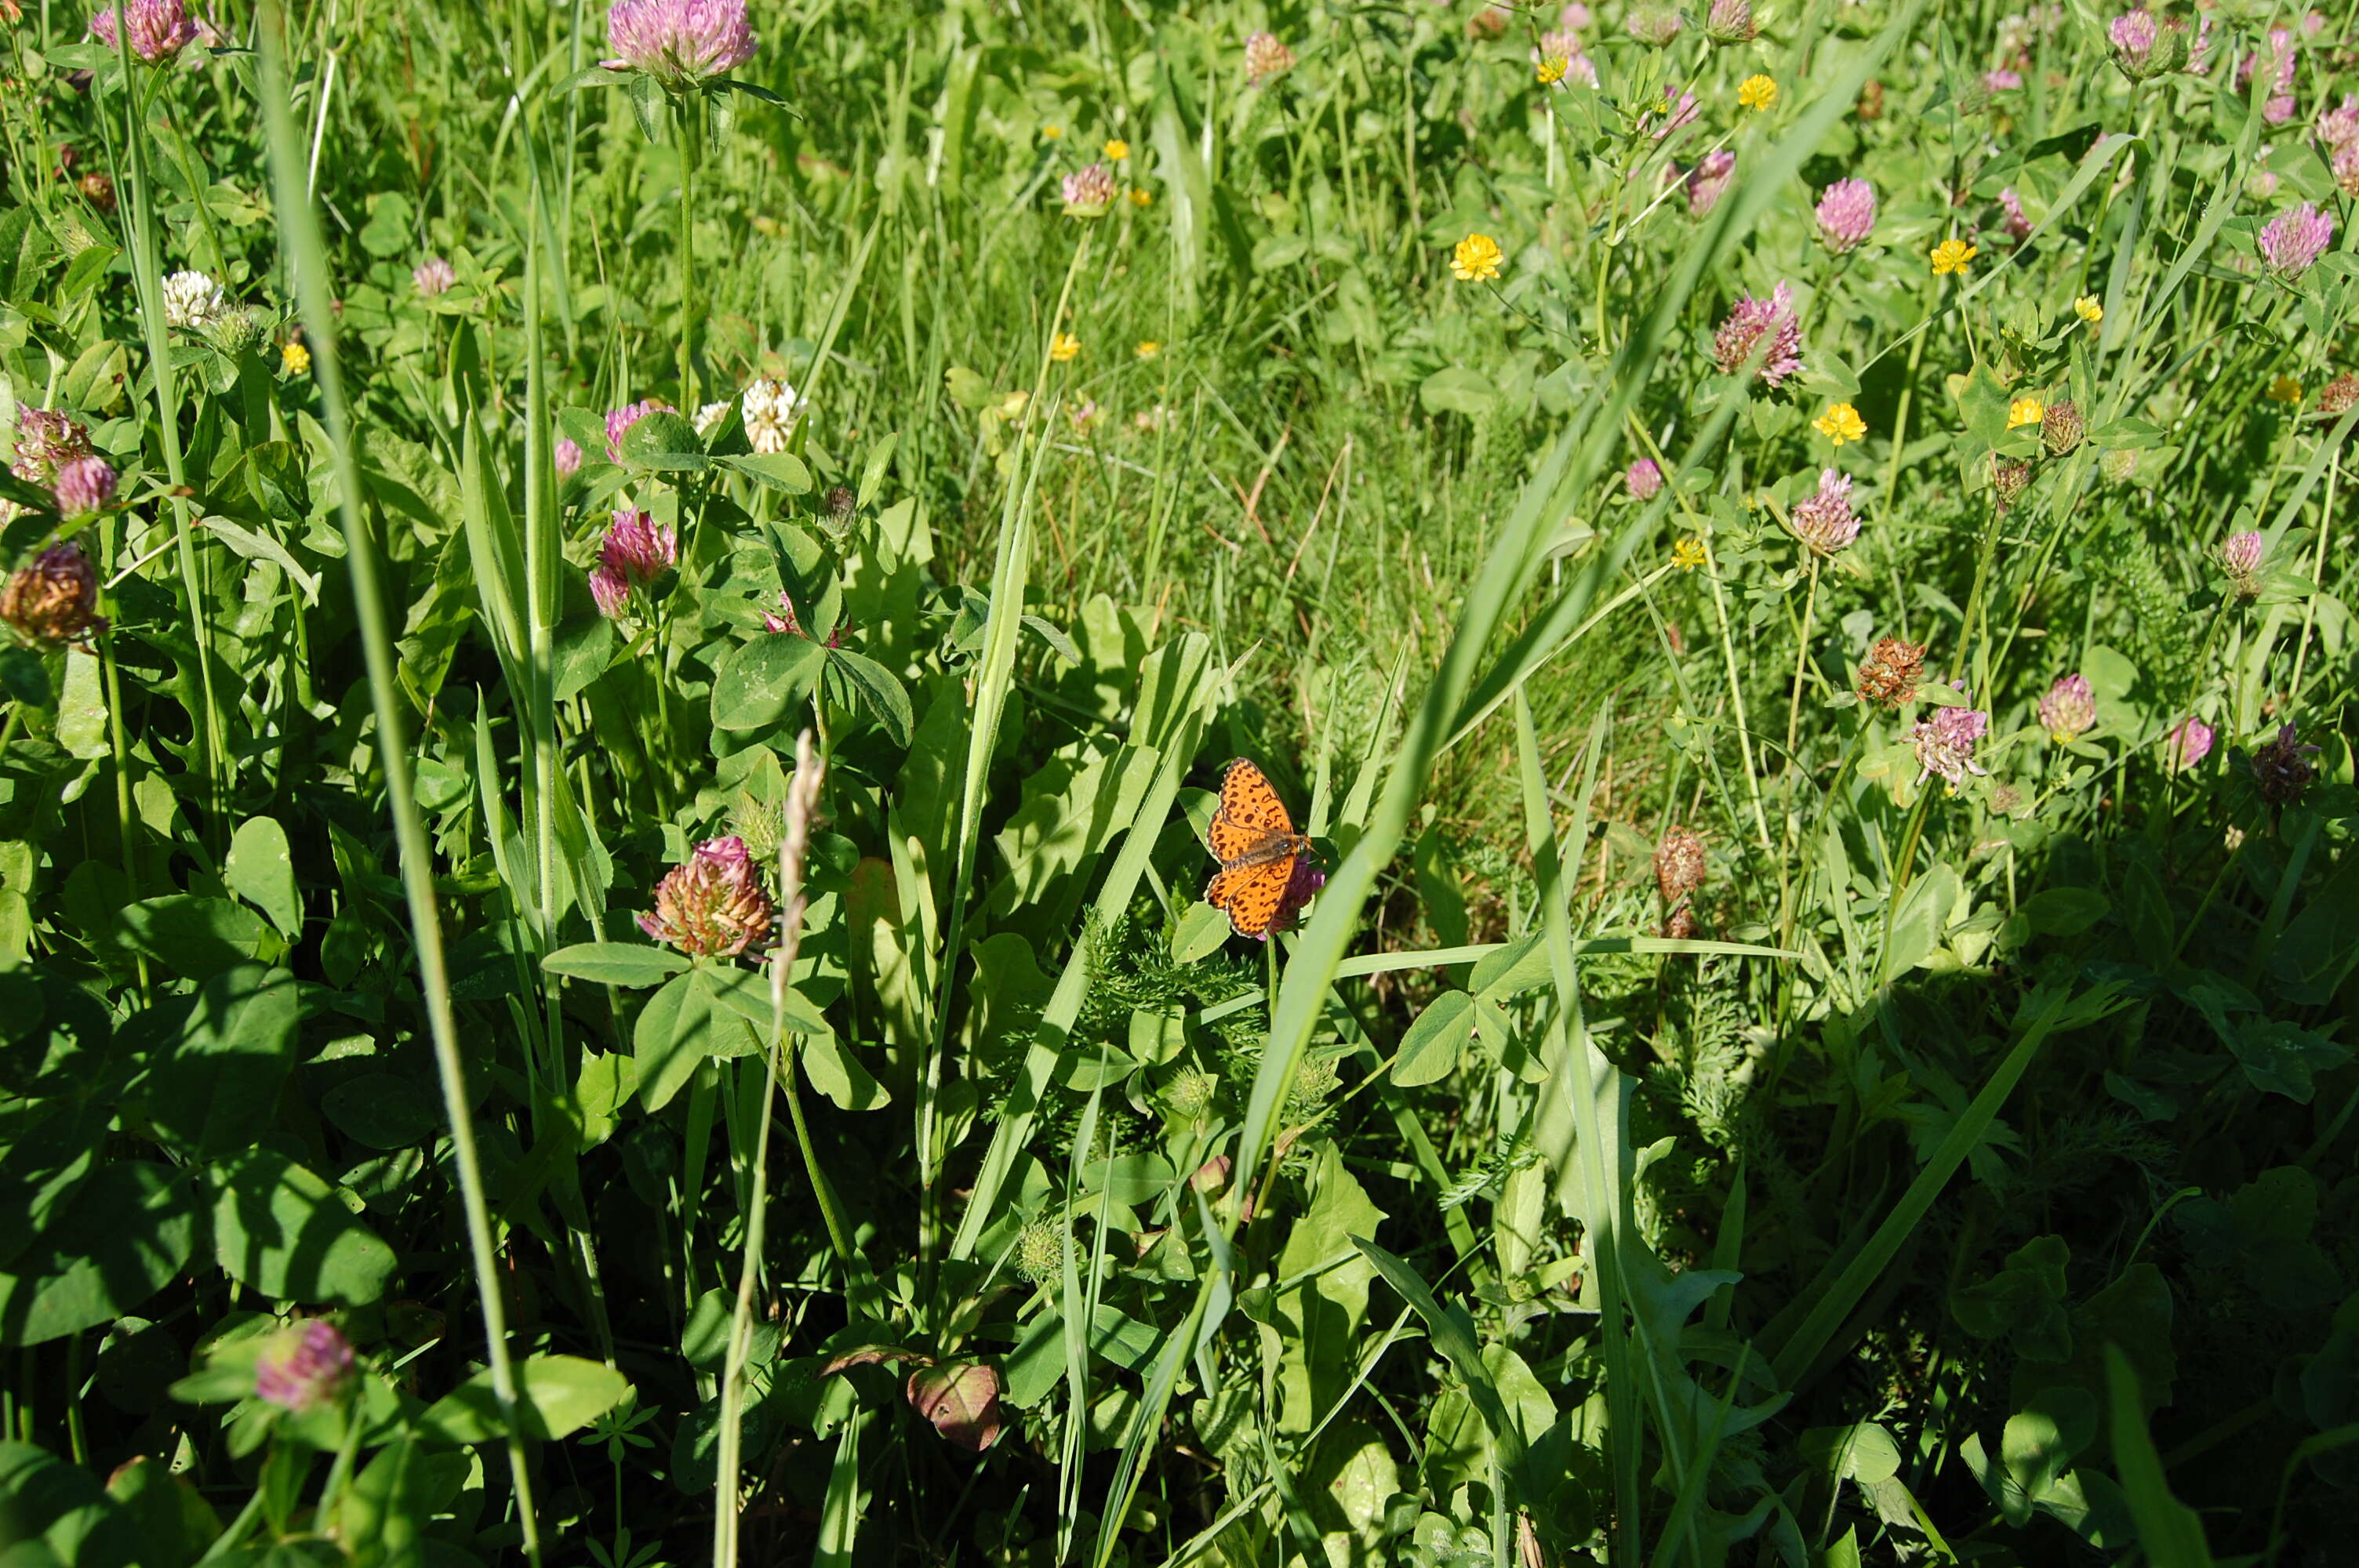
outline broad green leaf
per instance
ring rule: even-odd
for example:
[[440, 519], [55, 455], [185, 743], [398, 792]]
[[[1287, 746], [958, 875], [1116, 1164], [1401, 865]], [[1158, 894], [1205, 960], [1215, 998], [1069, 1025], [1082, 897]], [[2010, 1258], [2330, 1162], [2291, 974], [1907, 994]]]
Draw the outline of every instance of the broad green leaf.
[[1455, 1070], [1460, 1055], [1473, 1029], [1476, 1018], [1473, 997], [1465, 991], [1448, 990], [1434, 998], [1404, 1033], [1392, 1073], [1394, 1083], [1404, 1087], [1437, 1082]]
[[681, 415], [669, 410], [658, 410], [639, 417], [624, 435], [620, 448], [625, 463], [661, 471], [680, 472], [701, 470], [709, 461], [692, 424]]
[[302, 922], [302, 905], [291, 860], [291, 851], [285, 830], [275, 818], [266, 816], [248, 819], [236, 828], [223, 868], [223, 879], [230, 891], [262, 911], [290, 942], [300, 940]]
[[800, 495], [810, 491], [813, 483], [808, 468], [791, 453], [776, 453], [721, 457], [713, 460], [719, 465], [745, 474], [769, 488], [789, 494]]
[[370, 1073], [340, 1083], [321, 1097], [321, 1113], [346, 1135], [369, 1148], [388, 1151], [405, 1148], [430, 1138], [442, 1127], [443, 1110], [433, 1096], [409, 1079], [389, 1073]]
[[809, 695], [826, 662], [828, 651], [808, 638], [778, 633], [743, 644], [723, 658], [712, 683], [712, 719], [716, 728], [735, 731], [759, 730], [777, 722]]
[[186, 979], [203, 979], [245, 962], [275, 957], [283, 946], [257, 915], [227, 899], [175, 893], [134, 903], [119, 911], [117, 931], [123, 946]]
[[[548, 1442], [567, 1436], [616, 1406], [632, 1390], [624, 1374], [596, 1362], [568, 1355], [537, 1355], [516, 1367], [517, 1425], [526, 1437]], [[440, 1400], [417, 1419], [418, 1435], [429, 1442], [462, 1445], [486, 1442], [506, 1433], [490, 1372], [486, 1368]]]
[[222, 1267], [242, 1283], [269, 1297], [359, 1306], [380, 1300], [397, 1268], [394, 1251], [350, 1212], [325, 1181], [273, 1149], [253, 1149], [217, 1166], [213, 1241]]
[[643, 944], [597, 942], [573, 945], [552, 952], [543, 959], [543, 968], [552, 974], [634, 989], [656, 986], [689, 968], [690, 960], [669, 949]]
[[900, 680], [881, 665], [850, 650], [832, 650], [830, 659], [860, 695], [864, 702], [880, 719], [896, 745], [907, 745], [912, 723], [912, 710], [908, 693]]
[[122, 1162], [99, 1167], [80, 1187], [39, 1238], [0, 1277], [0, 1346], [32, 1346], [97, 1325], [137, 1308], [184, 1270], [194, 1249], [198, 1221], [190, 1176], [157, 1162]]
[[277, 1098], [293, 1064], [299, 1014], [298, 985], [291, 972], [244, 963], [214, 976], [199, 988], [177, 1038], [153, 1056], [146, 1095], [148, 1116], [158, 1130], [201, 1160], [217, 1159], [249, 1148], [273, 1122]]

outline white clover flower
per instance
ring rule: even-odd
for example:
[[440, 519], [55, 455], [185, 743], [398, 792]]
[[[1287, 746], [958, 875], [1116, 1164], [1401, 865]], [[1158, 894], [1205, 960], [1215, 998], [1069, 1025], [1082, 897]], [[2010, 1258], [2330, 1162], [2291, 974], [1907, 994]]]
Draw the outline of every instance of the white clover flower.
[[732, 406], [731, 400], [723, 400], [701, 406], [692, 418], [693, 427], [699, 438], [709, 438], [725, 418]]
[[748, 384], [742, 394], [742, 413], [745, 430], [755, 452], [766, 454], [783, 452], [797, 423], [809, 405], [789, 384], [780, 379], [758, 378]]
[[183, 270], [163, 279], [161, 287], [167, 321], [172, 327], [200, 331], [211, 327], [230, 309], [229, 301], [220, 287], [208, 276], [193, 270]]

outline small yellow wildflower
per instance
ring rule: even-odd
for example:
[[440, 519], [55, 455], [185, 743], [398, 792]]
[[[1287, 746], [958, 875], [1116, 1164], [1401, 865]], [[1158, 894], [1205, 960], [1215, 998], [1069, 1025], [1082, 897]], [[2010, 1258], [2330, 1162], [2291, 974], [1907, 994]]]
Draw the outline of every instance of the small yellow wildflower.
[[1071, 362], [1078, 356], [1082, 348], [1082, 341], [1076, 336], [1061, 332], [1053, 334], [1049, 352], [1050, 358], [1057, 362]]
[[1134, 206], [1142, 210], [1151, 206], [1154, 200], [1153, 194], [1146, 189], [1140, 188], [1132, 189], [1128, 194], [1128, 199]]
[[2076, 297], [2073, 306], [2074, 312], [2082, 320], [2092, 325], [2100, 323], [2104, 315], [2104, 308], [2097, 297], [2092, 295]]
[[2045, 418], [2046, 409], [2042, 400], [2035, 395], [2027, 395], [2011, 400], [2006, 427], [2010, 430], [2027, 426], [2039, 426]]
[[1773, 105], [1778, 93], [1778, 87], [1773, 79], [1765, 74], [1756, 73], [1745, 80], [1740, 85], [1738, 92], [1738, 103], [1745, 108], [1756, 111], [1765, 111]]
[[1137, 343], [1135, 352], [1136, 359], [1148, 360], [1159, 356], [1163, 347], [1158, 341], [1144, 340]]
[[1127, 159], [1130, 154], [1130, 149], [1126, 141], [1119, 138], [1108, 139], [1103, 145], [1103, 156], [1110, 161], [1116, 162]]
[[1451, 268], [1458, 280], [1471, 282], [1495, 279], [1499, 275], [1502, 252], [1496, 242], [1486, 235], [1475, 232], [1458, 243], [1454, 249]]
[[1814, 427], [1828, 438], [1832, 445], [1838, 448], [1846, 443], [1863, 441], [1867, 431], [1864, 422], [1854, 405], [1847, 402], [1830, 404], [1824, 414], [1814, 422]]
[[300, 376], [308, 374], [311, 369], [312, 357], [307, 346], [299, 341], [289, 341], [282, 347], [281, 354], [282, 373], [290, 376]]
[[1040, 135], [1043, 139], [1052, 141], [1060, 139], [1064, 134], [1062, 126], [1055, 124], [1048, 124], [1041, 127]]
[[1682, 538], [1675, 544], [1671, 557], [1672, 565], [1682, 571], [1690, 570], [1706, 563], [1708, 557], [1704, 546], [1698, 537]]
[[1563, 79], [1569, 67], [1569, 59], [1560, 55], [1551, 55], [1542, 59], [1538, 62], [1536, 73], [1538, 83], [1545, 86], [1556, 84]]
[[1949, 274], [1965, 275], [1978, 248], [1955, 238], [1944, 240], [1930, 253], [1933, 276], [1938, 277]]
[[2303, 398], [2303, 389], [2300, 384], [2289, 375], [2279, 375], [2274, 379], [2266, 395], [2272, 400], [2288, 404], [2299, 404]]

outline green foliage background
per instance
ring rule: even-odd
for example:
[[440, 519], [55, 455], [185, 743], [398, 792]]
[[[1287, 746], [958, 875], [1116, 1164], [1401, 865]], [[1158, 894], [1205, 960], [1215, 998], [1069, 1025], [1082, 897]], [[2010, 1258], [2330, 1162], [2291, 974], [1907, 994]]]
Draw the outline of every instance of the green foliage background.
[[[726, 85], [675, 94], [609, 70], [594, 7], [227, 5], [174, 63], [151, 68], [46, 3], [12, 22], [0, 103], [0, 428], [60, 408], [123, 474], [116, 506], [69, 518], [31, 469], [0, 500], [0, 568], [71, 537], [97, 566], [102, 628], [0, 652], [0, 1547], [12, 1563], [768, 1562], [1775, 1563], [2337, 1561], [2359, 1426], [2349, 1011], [2359, 949], [2346, 593], [2352, 202], [2331, 115], [2354, 81], [2351, 22], [2236, 1], [2161, 20], [2207, 40], [2203, 70], [2124, 68], [2097, 10], [1791, 0], [1731, 43], [1724, 3], [1656, 49], [1612, 5], [1573, 29], [1598, 83], [1538, 81], [1558, 16], [1475, 4], [753, 5], [759, 51]], [[1330, 877], [1296, 932], [1256, 945], [1199, 901], [1220, 768], [1239, 754], [1266, 766]], [[641, 933], [660, 878], [724, 834], [745, 838], [798, 944], [779, 957], [679, 954]], [[303, 1411], [256, 1397], [291, 1323], [325, 1317], [357, 1351], [353, 1377]], [[678, 558], [612, 616], [588, 587], [612, 512], [674, 530]], [[1788, 286], [1804, 367], [1778, 385], [1718, 355], [1721, 323]], [[1828, 472], [1850, 476], [1858, 542], [1815, 555], [1792, 525]], [[1918, 741], [1940, 706], [1987, 716], [1970, 772], [1929, 777]], [[1887, 636], [1930, 649], [1909, 702], [1862, 700], [1855, 671]], [[1838, 254], [1811, 209], [1841, 178], [1875, 187], [1874, 239]], [[2271, 267], [2263, 229], [2301, 201], [2336, 225], [2314, 266]], [[762, 376], [808, 400], [783, 451], [759, 450], [738, 395]], [[165, 277], [212, 276], [235, 308], [201, 329], [167, 323]], [[1103, 159], [1116, 191], [1103, 216], [1067, 211], [1060, 181]], [[2038, 705], [2078, 673], [2096, 718], [2060, 729]], [[1701, 885], [1663, 872], [1680, 830], [1701, 836]], [[1452, 276], [1470, 234], [1504, 252], [1495, 278]], [[2193, 718], [2217, 743], [2175, 768], [2165, 737]], [[1294, 57], [1253, 81], [1246, 38], [1266, 29]], [[2232, 573], [2220, 546], [2251, 530], [2262, 568]], [[1838, 447], [1819, 426], [1842, 403], [1868, 433]], [[610, 443], [607, 410], [665, 404]], [[1690, 173], [1734, 155], [1716, 200]]]

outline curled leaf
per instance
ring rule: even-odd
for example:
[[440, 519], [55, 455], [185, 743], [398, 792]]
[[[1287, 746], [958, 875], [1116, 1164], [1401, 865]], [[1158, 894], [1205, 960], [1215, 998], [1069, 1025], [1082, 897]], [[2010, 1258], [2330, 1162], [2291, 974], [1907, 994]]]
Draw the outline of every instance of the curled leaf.
[[998, 1440], [1003, 1431], [999, 1416], [1000, 1377], [996, 1369], [987, 1365], [970, 1363], [927, 1367], [909, 1374], [906, 1394], [912, 1408], [929, 1422], [942, 1436], [973, 1452], [983, 1452]]

